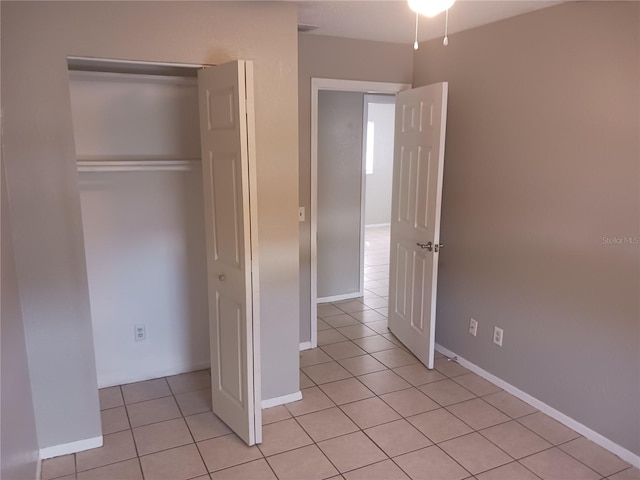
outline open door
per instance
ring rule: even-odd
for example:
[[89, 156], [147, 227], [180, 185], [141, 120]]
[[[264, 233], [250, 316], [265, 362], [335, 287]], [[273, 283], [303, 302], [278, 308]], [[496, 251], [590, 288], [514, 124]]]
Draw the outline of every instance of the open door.
[[409, 350], [429, 368], [433, 368], [438, 260], [440, 245], [440, 221], [448, 84], [444, 82], [401, 92], [397, 94], [391, 229], [389, 312], [389, 329]]
[[212, 390], [213, 411], [241, 438], [249, 445], [261, 442], [261, 413], [258, 299], [256, 190], [253, 87], [252, 62], [237, 61], [200, 70], [198, 76], [206, 232]]

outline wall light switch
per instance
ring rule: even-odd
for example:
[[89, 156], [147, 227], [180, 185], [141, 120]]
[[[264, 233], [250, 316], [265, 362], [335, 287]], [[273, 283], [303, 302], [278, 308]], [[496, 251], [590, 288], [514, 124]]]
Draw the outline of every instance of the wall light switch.
[[299, 218], [299, 222], [304, 222], [305, 220], [305, 207], [299, 207], [299, 213], [298, 211]]

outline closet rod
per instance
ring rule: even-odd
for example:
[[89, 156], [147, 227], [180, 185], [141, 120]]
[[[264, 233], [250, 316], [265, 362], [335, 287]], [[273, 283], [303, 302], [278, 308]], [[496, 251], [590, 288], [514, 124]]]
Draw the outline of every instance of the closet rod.
[[131, 171], [189, 171], [200, 166], [201, 162], [196, 160], [182, 160], [142, 161], [112, 161], [77, 161], [77, 168], [79, 172], [108, 172]]

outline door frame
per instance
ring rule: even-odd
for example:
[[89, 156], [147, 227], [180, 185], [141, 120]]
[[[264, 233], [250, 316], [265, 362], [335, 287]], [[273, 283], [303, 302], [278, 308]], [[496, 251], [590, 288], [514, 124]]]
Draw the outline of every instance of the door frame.
[[370, 94], [396, 94], [401, 91], [411, 89], [411, 84], [369, 81], [322, 78], [311, 78], [311, 146], [310, 229], [311, 274], [310, 285], [310, 319], [311, 329], [310, 348], [317, 348], [317, 220], [318, 186], [317, 182], [318, 168], [318, 99], [320, 91], [343, 91]]

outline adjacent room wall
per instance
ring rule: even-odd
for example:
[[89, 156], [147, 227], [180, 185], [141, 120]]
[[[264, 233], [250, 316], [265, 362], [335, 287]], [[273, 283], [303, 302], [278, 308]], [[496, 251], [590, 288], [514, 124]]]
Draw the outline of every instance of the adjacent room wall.
[[297, 17], [295, 5], [257, 2], [53, 2], [2, 2], [2, 97], [7, 180], [15, 239], [18, 278], [20, 283], [39, 444], [41, 448], [97, 437], [101, 433], [83, 239], [71, 117], [66, 56], [72, 55], [150, 61], [216, 64], [240, 58], [254, 61], [260, 266], [260, 298], [262, 354], [262, 398], [267, 399], [298, 392], [299, 292], [298, 266], [299, 258], [298, 223]]
[[349, 295], [357, 296], [360, 290], [361, 278], [360, 260], [361, 256], [362, 183], [363, 93], [355, 92], [320, 91], [318, 95], [318, 158], [317, 253], [318, 260], [317, 279], [317, 296], [321, 298]]
[[300, 342], [310, 342], [310, 216], [310, 170], [311, 82], [311, 78], [323, 78], [404, 83], [410, 83], [412, 75], [412, 45], [395, 44], [304, 34], [299, 34], [298, 39], [299, 87], [298, 93], [299, 103], [299, 205], [305, 207], [307, 213], [305, 222], [300, 223], [300, 245], [299, 249], [300, 271], [300, 309], [299, 313], [300, 325]]
[[1, 368], [0, 377], [1, 381], [0, 416], [2, 420], [0, 431], [0, 477], [5, 480], [15, 480], [36, 479], [39, 455], [34, 412], [19, 290], [16, 273], [11, 223], [8, 207], [8, 202], [4, 170], [2, 166], [1, 173], [1, 259], [1, 291], [0, 362]]
[[[39, 451], [31, 386], [20, 295], [15, 264], [15, 255], [8, 201], [2, 144], [0, 137], [0, 267], [1, 274], [0, 283], [0, 440], [0, 479], [12, 480], [36, 479], [39, 471]], [[0, 133], [3, 118], [0, 114]]]
[[392, 185], [394, 149], [395, 107], [395, 96], [367, 95], [364, 100], [369, 102], [367, 114], [369, 121], [373, 121], [374, 126], [373, 155], [373, 172], [365, 175], [365, 226], [372, 225], [390, 224], [391, 217]]
[[[436, 340], [442, 345], [633, 452], [640, 455], [640, 394], [639, 229], [640, 5], [636, 2], [571, 2], [450, 36], [449, 46], [444, 49], [440, 39], [422, 44], [414, 57], [414, 86], [449, 81], [449, 96], [441, 237], [446, 247], [440, 257]], [[490, 341], [494, 325], [504, 329], [504, 347], [498, 347]], [[470, 316], [479, 321], [477, 338], [467, 333]]]

